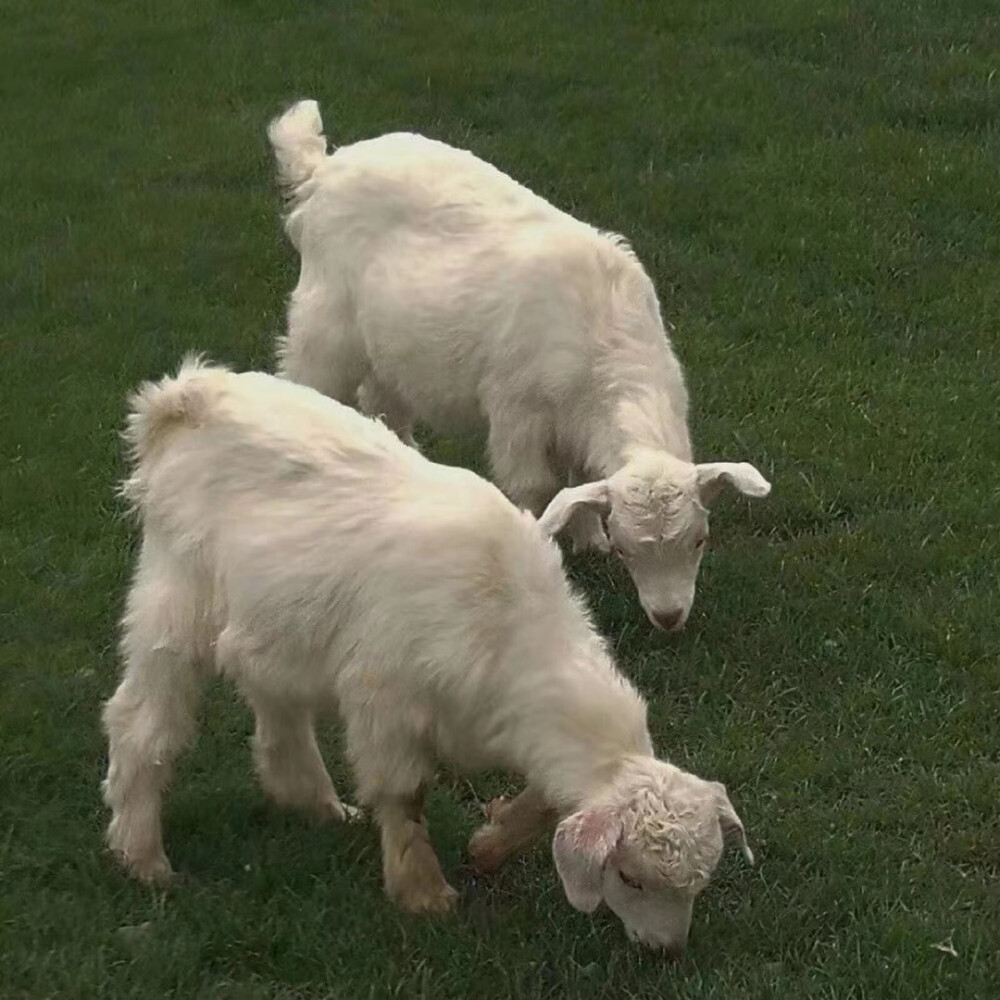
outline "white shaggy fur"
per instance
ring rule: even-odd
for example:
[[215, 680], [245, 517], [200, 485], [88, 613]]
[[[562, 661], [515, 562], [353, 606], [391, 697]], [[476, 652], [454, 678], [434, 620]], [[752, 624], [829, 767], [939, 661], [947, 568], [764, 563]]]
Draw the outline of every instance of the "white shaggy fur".
[[[683, 944], [692, 900], [718, 861], [724, 829], [743, 830], [720, 784], [708, 783], [652, 756], [644, 701], [618, 671], [563, 574], [559, 551], [530, 514], [516, 509], [495, 487], [466, 470], [432, 464], [380, 424], [309, 389], [260, 373], [236, 374], [189, 359], [176, 377], [143, 386], [133, 397], [127, 432], [134, 465], [122, 489], [140, 514], [144, 536], [123, 622], [124, 677], [102, 714], [110, 746], [105, 798], [112, 811], [108, 842], [135, 876], [151, 882], [171, 874], [161, 840], [160, 803], [176, 755], [192, 736], [198, 687], [214, 669], [233, 680], [256, 714], [255, 759], [264, 789], [276, 800], [340, 821], [347, 815], [320, 756], [312, 726], [318, 713], [339, 711], [361, 803], [372, 808], [381, 830], [385, 881], [389, 894], [410, 910], [442, 911], [455, 903], [427, 837], [421, 798], [439, 760], [466, 769], [503, 766], [526, 777], [527, 790], [512, 803], [495, 805], [471, 844], [473, 860], [485, 872], [561, 818], [554, 842], [555, 859], [571, 902], [590, 911], [603, 897], [620, 914], [631, 934], [663, 947]], [[624, 886], [617, 874], [619, 861], [647, 888], [645, 893]]]
[[289, 305], [287, 334], [280, 346], [281, 374], [382, 418], [409, 444], [414, 417], [442, 431], [487, 427], [489, 456], [496, 481], [515, 503], [539, 515], [562, 484], [598, 481], [606, 488], [580, 499], [566, 520], [576, 546], [613, 550], [627, 566], [649, 619], [661, 629], [680, 628], [689, 614], [707, 531], [706, 506], [724, 480], [749, 496], [766, 496], [771, 486], [748, 463], [693, 464], [683, 374], [662, 323], [655, 289], [623, 238], [601, 232], [565, 214], [472, 154], [414, 134], [394, 134], [340, 148], [328, 158], [317, 104], [303, 100], [270, 125], [269, 134], [290, 200], [286, 231], [301, 256], [301, 275]]

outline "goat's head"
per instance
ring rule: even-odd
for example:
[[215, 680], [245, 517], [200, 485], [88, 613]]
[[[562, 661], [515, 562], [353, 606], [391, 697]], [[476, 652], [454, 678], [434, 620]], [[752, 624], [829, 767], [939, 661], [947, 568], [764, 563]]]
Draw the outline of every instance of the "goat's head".
[[624, 563], [636, 586], [641, 604], [652, 624], [664, 630], [679, 629], [687, 619], [694, 600], [697, 574], [708, 537], [708, 507], [726, 482], [747, 496], [765, 497], [772, 488], [756, 468], [746, 463], [710, 463], [697, 465], [678, 459], [665, 451], [641, 451], [610, 478], [559, 492], [540, 519], [543, 530], [555, 535], [579, 511], [591, 510], [600, 514], [611, 551]]
[[695, 898], [707, 884], [721, 856], [726, 833], [734, 835], [751, 865], [753, 860], [742, 825], [721, 783], [708, 782], [652, 757], [631, 760], [608, 790], [560, 823], [553, 839], [553, 856], [569, 902], [578, 909], [591, 913], [603, 900], [622, 921], [629, 938], [676, 956], [686, 946]]

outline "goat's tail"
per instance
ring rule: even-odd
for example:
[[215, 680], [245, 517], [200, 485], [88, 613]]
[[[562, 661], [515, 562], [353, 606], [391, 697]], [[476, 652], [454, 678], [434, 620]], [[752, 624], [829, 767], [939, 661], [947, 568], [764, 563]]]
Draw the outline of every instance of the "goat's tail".
[[122, 485], [121, 492], [129, 499], [138, 500], [133, 488], [141, 476], [141, 468], [158, 449], [173, 430], [180, 426], [194, 427], [204, 422], [213, 400], [218, 396], [219, 376], [227, 373], [227, 369], [211, 365], [198, 355], [186, 355], [176, 376], [168, 376], [156, 382], [145, 382], [128, 398], [129, 412], [123, 436], [128, 444], [135, 469], [133, 476]]
[[276, 157], [279, 183], [294, 195], [299, 186], [308, 180], [327, 157], [327, 143], [317, 102], [313, 100], [302, 100], [293, 105], [280, 116], [272, 121], [268, 128], [268, 136]]

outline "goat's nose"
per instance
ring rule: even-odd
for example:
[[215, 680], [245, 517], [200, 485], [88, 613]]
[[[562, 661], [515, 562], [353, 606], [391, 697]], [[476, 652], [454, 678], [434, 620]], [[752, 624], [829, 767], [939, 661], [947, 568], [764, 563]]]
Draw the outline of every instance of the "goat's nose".
[[658, 612], [654, 613], [653, 618], [656, 625], [661, 629], [668, 631], [676, 629], [682, 621], [684, 613], [680, 608], [665, 612]]

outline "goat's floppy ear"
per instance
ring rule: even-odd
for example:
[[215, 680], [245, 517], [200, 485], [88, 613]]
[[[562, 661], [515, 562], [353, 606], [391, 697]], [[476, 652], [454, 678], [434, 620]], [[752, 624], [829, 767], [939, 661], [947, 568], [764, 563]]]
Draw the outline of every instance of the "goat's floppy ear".
[[715, 498], [724, 483], [728, 483], [745, 495], [755, 497], [765, 497], [771, 492], [771, 485], [756, 468], [748, 463], [717, 462], [696, 465], [698, 487], [701, 500], [707, 505]]
[[730, 801], [725, 786], [718, 782], [711, 782], [716, 798], [719, 823], [724, 837], [735, 837], [745, 857], [750, 865], [754, 865], [754, 855], [748, 844], [743, 824]]
[[617, 811], [609, 807], [584, 810], [571, 815], [558, 824], [553, 841], [553, 853], [555, 864], [568, 900], [573, 907], [587, 913], [594, 912], [602, 897], [601, 889], [603, 870], [609, 856], [622, 835], [622, 823]]
[[546, 536], [553, 537], [565, 527], [575, 510], [582, 507], [594, 508], [602, 517], [610, 510], [611, 502], [610, 489], [606, 480], [601, 480], [595, 482], [563, 489], [551, 501], [539, 519], [539, 526]]

